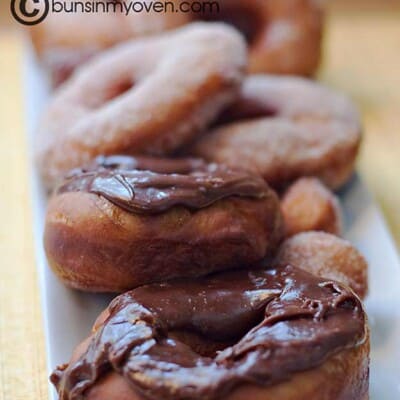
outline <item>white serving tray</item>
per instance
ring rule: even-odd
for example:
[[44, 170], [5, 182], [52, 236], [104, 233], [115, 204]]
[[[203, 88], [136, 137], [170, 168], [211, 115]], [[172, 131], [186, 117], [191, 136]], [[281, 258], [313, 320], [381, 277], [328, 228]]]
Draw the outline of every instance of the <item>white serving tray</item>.
[[[369, 273], [370, 290], [366, 303], [372, 334], [370, 395], [372, 400], [400, 400], [400, 262], [395, 246], [379, 209], [372, 199], [367, 189], [360, 179], [355, 177], [340, 195], [345, 211], [345, 237], [355, 244], [368, 260], [370, 268]], [[96, 317], [110, 300], [111, 296], [86, 294], [65, 288], [48, 268], [42, 245], [42, 237], [46, 204], [46, 196], [33, 162], [33, 154], [31, 158], [34, 229], [37, 262], [41, 294], [47, 354], [48, 373], [57, 365], [68, 361], [72, 350], [81, 340], [87, 336]], [[31, 150], [35, 139], [34, 131], [41, 111], [49, 97], [48, 85], [43, 73], [37, 65], [30, 49], [27, 48], [24, 66], [26, 105], [29, 146]], [[50, 387], [50, 398], [56, 400], [55, 391]]]

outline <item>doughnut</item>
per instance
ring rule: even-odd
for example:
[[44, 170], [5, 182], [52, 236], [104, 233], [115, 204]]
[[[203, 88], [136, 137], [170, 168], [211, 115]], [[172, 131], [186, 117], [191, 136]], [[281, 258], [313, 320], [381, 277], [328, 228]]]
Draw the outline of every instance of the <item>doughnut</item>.
[[234, 100], [239, 89], [246, 63], [246, 45], [235, 30], [222, 24], [198, 23], [164, 35], [130, 42], [103, 53], [80, 69], [51, 99], [38, 129], [37, 150], [38, 164], [46, 184], [50, 187], [70, 169], [84, 165], [98, 155], [146, 153], [160, 155], [169, 154], [199, 134], [220, 111]]
[[331, 189], [337, 189], [345, 183], [353, 173], [355, 159], [360, 145], [361, 131], [359, 116], [353, 104], [348, 98], [317, 83], [302, 78], [260, 75], [247, 78], [244, 83], [240, 97], [220, 118], [217, 126], [187, 149], [186, 153], [202, 157], [210, 161], [223, 163], [231, 166], [236, 165], [259, 172], [271, 186], [280, 190], [298, 178], [305, 176], [317, 177]]
[[254, 263], [275, 252], [283, 236], [283, 226], [278, 197], [258, 175], [196, 160], [155, 160], [153, 169], [149, 158], [130, 160], [126, 157], [100, 158], [96, 164], [80, 170], [75, 169], [60, 184], [49, 201], [45, 224], [44, 245], [49, 264], [58, 277], [68, 286], [86, 291], [107, 292], [122, 292], [147, 283], [185, 277], [194, 277], [229, 268], [237, 268]]
[[316, 178], [311, 178], [305, 177], [297, 180], [290, 186], [284, 194], [281, 200], [281, 206], [285, 227], [286, 236], [292, 236], [300, 232], [315, 231], [322, 231], [340, 236], [342, 232], [342, 212], [339, 199]]
[[[57, 86], [69, 78], [76, 68], [100, 52], [121, 42], [154, 34], [159, 34], [167, 30], [176, 28], [186, 23], [186, 18], [178, 13], [164, 12], [165, 13], [150, 12], [130, 13], [127, 17], [117, 4], [115, 12], [108, 12], [86, 13], [78, 12], [70, 13], [64, 12], [50, 13], [43, 22], [30, 28], [29, 31], [31, 40], [38, 57], [49, 72], [53, 86]], [[68, 0], [63, 0], [70, 7], [72, 2]]]
[[131, 13], [127, 16], [120, 12], [104, 14], [60, 13], [52, 13], [40, 24], [31, 28], [31, 38], [38, 55], [50, 72], [55, 86], [67, 79], [78, 66], [97, 53], [122, 41], [156, 34], [195, 21], [221, 21], [234, 26], [243, 34], [247, 41], [249, 49], [249, 70], [253, 73], [269, 73], [299, 75], [313, 75], [320, 63], [323, 20], [323, 12], [320, 1], [314, 0], [221, 0], [206, 4], [202, 8], [192, 2], [198, 12], [190, 11], [190, 4], [186, 3], [183, 11], [179, 10], [180, 0], [172, 0], [173, 7], [167, 7], [166, 12], [158, 13], [153, 11]]
[[70, 362], [55, 369], [51, 377], [61, 400], [218, 400], [302, 400], [313, 399], [336, 400], [366, 400], [368, 396], [369, 339], [366, 317], [361, 302], [351, 290], [334, 281], [323, 279], [289, 265], [282, 268], [259, 270], [225, 272], [193, 280], [180, 280], [140, 287], [117, 297], [97, 321], [90, 337], [76, 349]]
[[319, 65], [321, 56], [321, 48], [323, 25], [323, 12], [321, 2], [317, 0], [219, 0], [219, 12], [214, 14], [204, 13], [194, 18], [209, 20], [220, 20], [232, 24], [242, 32], [247, 40], [249, 51], [249, 73], [265, 73], [313, 76]]
[[333, 279], [347, 285], [361, 298], [365, 298], [368, 290], [368, 269], [367, 262], [357, 249], [354, 248], [351, 243], [334, 235], [323, 232], [304, 232], [287, 239], [281, 245], [274, 261], [276, 265], [293, 265], [309, 272], [328, 279]]

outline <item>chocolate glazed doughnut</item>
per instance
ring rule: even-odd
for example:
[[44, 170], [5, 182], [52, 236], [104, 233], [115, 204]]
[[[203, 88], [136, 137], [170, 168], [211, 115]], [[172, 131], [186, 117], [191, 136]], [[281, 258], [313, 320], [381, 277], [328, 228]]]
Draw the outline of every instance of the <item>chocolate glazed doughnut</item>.
[[84, 290], [95, 291], [121, 292], [147, 283], [175, 278], [200, 276], [223, 269], [240, 267], [257, 262], [276, 249], [283, 235], [283, 227], [278, 198], [259, 176], [246, 172], [212, 164], [208, 165], [199, 160], [158, 160], [112, 157], [99, 159], [97, 163], [84, 170], [74, 170], [59, 187], [49, 201], [45, 227], [44, 244], [50, 266], [67, 285]]
[[368, 361], [369, 344], [366, 317], [360, 301], [350, 290], [336, 282], [322, 279], [291, 266], [277, 269], [227, 272], [200, 279], [171, 282], [141, 287], [116, 298], [98, 320], [90, 337], [76, 351], [70, 363], [57, 368], [51, 376], [61, 400], [201, 400], [295, 400], [317, 399], [332, 400], [363, 400], [368, 398]]
[[50, 187], [70, 169], [84, 165], [99, 154], [169, 154], [198, 135], [218, 114], [221, 110], [232, 102], [236, 96], [246, 64], [246, 50], [244, 41], [234, 29], [222, 24], [205, 24], [197, 23], [177, 31], [155, 37], [129, 42], [102, 54], [83, 67], [64, 85], [54, 94], [39, 126], [36, 151], [39, 167], [45, 181]]
[[348, 98], [321, 85], [301, 78], [260, 75], [250, 77], [245, 80], [239, 100], [223, 114], [218, 127], [199, 139], [187, 153], [196, 155], [211, 161], [223, 163], [232, 166], [238, 165], [261, 173], [269, 184], [275, 188], [282, 189], [295, 180], [304, 176], [312, 176], [318, 178], [331, 189], [337, 189], [347, 181], [354, 171], [354, 164], [361, 140], [361, 127], [358, 113], [353, 104]]

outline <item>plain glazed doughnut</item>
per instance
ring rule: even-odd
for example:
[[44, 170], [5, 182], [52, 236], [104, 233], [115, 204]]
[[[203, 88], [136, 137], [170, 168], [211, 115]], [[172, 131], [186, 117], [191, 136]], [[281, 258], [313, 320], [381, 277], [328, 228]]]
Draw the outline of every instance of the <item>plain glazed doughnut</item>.
[[44, 244], [50, 267], [66, 285], [88, 291], [120, 292], [151, 282], [158, 282], [175, 278], [200, 276], [223, 269], [240, 267], [254, 263], [275, 252], [283, 235], [283, 225], [277, 196], [258, 175], [213, 164], [208, 165], [199, 160], [155, 160], [153, 169], [149, 160], [112, 157], [98, 160], [98, 164], [82, 170], [75, 170], [62, 182], [49, 201], [45, 225]]
[[69, 364], [58, 367], [51, 376], [61, 400], [217, 400], [302, 400], [313, 399], [336, 400], [365, 400], [368, 395], [369, 340], [365, 314], [360, 301], [349, 289], [336, 282], [319, 278], [292, 266], [276, 269], [226, 272], [194, 280], [184, 280], [141, 287], [116, 298], [98, 320], [90, 338], [79, 346]]
[[354, 164], [361, 140], [361, 129], [359, 116], [353, 104], [346, 96], [335, 92], [317, 83], [301, 78], [260, 75], [250, 77], [245, 80], [239, 100], [222, 115], [218, 127], [199, 139], [187, 152], [211, 161], [250, 169], [259, 172], [272, 187], [281, 189], [300, 177], [307, 176], [317, 177], [330, 188], [337, 189], [347, 181], [354, 171]]
[[103, 53], [84, 67], [54, 94], [39, 126], [37, 142], [37, 156], [40, 170], [47, 185], [52, 187], [57, 179], [70, 169], [84, 165], [97, 155], [150, 153], [159, 155], [170, 153], [198, 135], [217, 115], [220, 111], [235, 99], [246, 64], [245, 43], [237, 32], [228, 26], [220, 24], [202, 24], [198, 23], [164, 35], [130, 42]]
[[284, 241], [281, 246], [275, 259], [275, 265], [285, 265], [290, 264], [322, 277], [336, 280], [348, 286], [361, 298], [364, 299], [368, 291], [368, 266], [366, 261], [357, 249], [349, 242], [330, 234], [322, 232], [305, 232], [294, 236]]
[[284, 220], [286, 236], [292, 236], [300, 232], [315, 231], [322, 231], [340, 236], [342, 233], [342, 211], [338, 198], [316, 178], [308, 178], [304, 177], [297, 180], [290, 186], [284, 194], [281, 200], [281, 208]]
[[[179, 11], [180, 0], [172, 0], [173, 6], [177, 13], [170, 6], [164, 13], [148, 12], [130, 13], [127, 17], [120, 12], [107, 14], [57, 13], [51, 14], [40, 24], [30, 29], [33, 44], [39, 56], [50, 71], [55, 85], [59, 84], [71, 75], [75, 68], [97, 53], [122, 41], [156, 34], [195, 21], [221, 21], [233, 25], [246, 37], [249, 48], [249, 68], [252, 73], [266, 72], [279, 74], [312, 75], [316, 70], [320, 61], [323, 24], [323, 14], [320, 0], [219, 0], [212, 5], [205, 5], [201, 13]], [[189, 10], [188, 4], [185, 8]]]

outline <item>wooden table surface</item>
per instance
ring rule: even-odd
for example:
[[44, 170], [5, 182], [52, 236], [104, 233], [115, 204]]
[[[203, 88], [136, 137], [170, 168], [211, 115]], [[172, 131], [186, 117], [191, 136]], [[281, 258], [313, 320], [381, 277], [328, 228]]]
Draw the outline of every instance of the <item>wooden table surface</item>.
[[[30, 190], [29, 186], [21, 73], [22, 42], [20, 32], [4, 27], [5, 15], [0, 16], [0, 110], [0, 218], [0, 252], [1, 256], [0, 277], [0, 400], [38, 400], [47, 399], [47, 379], [43, 333], [31, 229]], [[387, 6], [376, 9], [376, 2], [358, 2], [364, 11], [339, 0], [343, 7], [331, 6], [333, 10], [328, 21], [325, 48], [325, 60], [320, 75], [322, 80], [349, 93], [360, 106], [364, 116], [365, 128], [364, 144], [359, 160], [359, 170], [382, 207], [388, 223], [397, 242], [400, 246], [400, 186], [399, 182], [400, 164], [400, 9], [398, 1], [388, 1]]]

